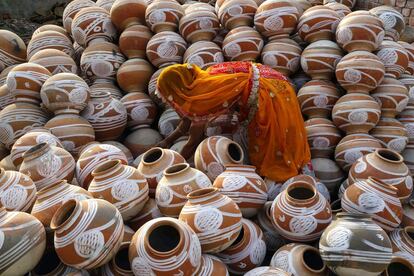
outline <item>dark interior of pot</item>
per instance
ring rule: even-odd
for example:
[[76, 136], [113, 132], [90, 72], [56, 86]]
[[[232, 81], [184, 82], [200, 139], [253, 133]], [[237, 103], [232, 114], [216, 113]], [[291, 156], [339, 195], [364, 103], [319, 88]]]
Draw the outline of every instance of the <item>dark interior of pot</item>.
[[26, 158], [24, 157], [32, 154], [38, 151], [44, 147], [47, 143], [41, 143], [39, 144], [38, 144], [32, 147], [25, 152], [24, 151], [23, 158]]
[[408, 275], [412, 275], [412, 273], [411, 269], [404, 264], [400, 262], [393, 262], [388, 266], [387, 271], [387, 275], [392, 276], [399, 276]]
[[378, 154], [385, 159], [392, 161], [400, 161], [401, 157], [400, 159], [399, 155], [394, 152], [389, 150], [384, 150], [378, 150]]
[[131, 268], [128, 256], [128, 251], [129, 247], [127, 246], [123, 246], [125, 247], [121, 247], [115, 257], [115, 265], [123, 270], [131, 271]]
[[165, 170], [165, 173], [169, 174], [173, 174], [181, 171], [187, 168], [188, 166], [188, 164], [185, 164], [184, 163], [180, 164], [174, 165], [170, 167]]
[[69, 200], [60, 207], [52, 219], [51, 224], [51, 228], [54, 229], [58, 227], [63, 224], [70, 218], [74, 211], [76, 206], [76, 200]]
[[50, 273], [59, 266], [60, 262], [59, 258], [54, 250], [47, 250], [44, 254], [37, 266], [35, 267], [34, 272], [39, 275], [44, 275]]
[[228, 153], [231, 158], [235, 161], [241, 161], [242, 159], [242, 153], [240, 148], [237, 144], [233, 143], [230, 143], [228, 147]]
[[238, 237], [236, 239], [232, 244], [231, 246], [235, 246], [240, 243], [243, 239], [244, 235], [244, 228], [242, 227], [240, 232], [239, 233]]
[[311, 269], [315, 271], [319, 271], [323, 269], [324, 269], [324, 264], [322, 259], [318, 253], [318, 252], [314, 250], [308, 249], [309, 250], [305, 250], [303, 254], [303, 260], [306, 265], [307, 266]]
[[148, 163], [152, 163], [160, 159], [162, 155], [162, 150], [158, 148], [155, 148], [146, 153], [143, 157], [144, 162]]
[[178, 246], [180, 241], [180, 235], [177, 229], [169, 225], [161, 225], [153, 230], [150, 234], [149, 237], [149, 245], [155, 250], [159, 252], [167, 252], [172, 250]]
[[306, 200], [311, 198], [315, 195], [314, 191], [308, 188], [304, 187], [295, 187], [288, 191], [288, 194], [291, 198], [299, 200]]
[[217, 189], [212, 187], [210, 188], [205, 188], [197, 190], [192, 192], [187, 195], [190, 198], [195, 198], [205, 196], [209, 194], [211, 194], [217, 190]]

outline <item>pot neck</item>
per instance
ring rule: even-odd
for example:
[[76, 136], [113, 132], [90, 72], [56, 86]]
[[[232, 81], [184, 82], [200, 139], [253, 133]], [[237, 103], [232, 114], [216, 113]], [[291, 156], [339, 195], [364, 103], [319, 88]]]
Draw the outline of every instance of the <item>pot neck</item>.
[[204, 202], [213, 202], [221, 197], [221, 195], [218, 191], [218, 189], [213, 187], [208, 187], [210, 188], [203, 188], [189, 193], [187, 196], [188, 201], [193, 204], [200, 204]]
[[111, 96], [110, 92], [106, 91], [95, 91], [91, 92], [91, 101], [92, 101], [96, 103], [101, 102], [105, 102], [109, 100], [111, 100]]
[[299, 182], [299, 181], [289, 185], [286, 190], [286, 196], [287, 200], [290, 204], [302, 207], [311, 204], [316, 201], [318, 200], [319, 196], [318, 192], [314, 186], [306, 182]]
[[80, 214], [81, 205], [80, 207], [80, 202], [74, 199], [70, 199], [64, 203], [56, 212], [53, 216], [50, 225], [51, 230], [56, 230], [61, 229], [68, 225], [71, 221], [73, 217], [75, 217], [79, 212]]
[[167, 178], [176, 177], [185, 173], [191, 170], [189, 164], [185, 163], [180, 163], [173, 165], [164, 170], [164, 176]]
[[142, 162], [143, 164], [148, 166], [153, 165], [157, 163], [161, 160], [162, 160], [165, 154], [164, 152], [165, 150], [161, 148], [157, 147], [156, 147], [149, 150], [143, 155]]
[[92, 176], [97, 180], [102, 180], [110, 178], [110, 177], [123, 171], [123, 165], [120, 160], [108, 160], [100, 165], [94, 170], [92, 172]]
[[167, 258], [171, 256], [175, 256], [182, 250], [184, 241], [183, 240], [186, 236], [179, 224], [173, 220], [169, 219], [159, 219], [150, 226], [145, 233], [144, 244], [147, 252], [151, 252], [153, 255], [164, 258]]
[[23, 159], [28, 160], [32, 160], [41, 156], [45, 154], [51, 150], [51, 146], [47, 143], [41, 143], [32, 147], [23, 154]]
[[395, 164], [399, 164], [403, 163], [403, 157], [398, 153], [394, 151], [387, 149], [377, 149], [374, 153], [375, 157], [379, 159], [384, 162]]

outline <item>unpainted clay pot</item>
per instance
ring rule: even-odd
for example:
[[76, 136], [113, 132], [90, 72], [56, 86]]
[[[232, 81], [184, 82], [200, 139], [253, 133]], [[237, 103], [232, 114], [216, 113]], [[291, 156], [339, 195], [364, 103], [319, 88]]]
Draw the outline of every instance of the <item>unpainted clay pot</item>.
[[143, 0], [116, 0], [112, 6], [110, 12], [110, 19], [120, 32], [124, 31], [128, 27], [134, 25], [145, 24], [145, 12], [148, 6], [147, 1]]
[[146, 48], [149, 41], [153, 36], [151, 32], [147, 26], [141, 25], [132, 25], [123, 31], [119, 38], [119, 46], [120, 50], [128, 59], [139, 58], [146, 58]]
[[131, 152], [135, 158], [142, 154], [153, 147], [163, 139], [159, 132], [155, 130], [148, 127], [143, 127], [136, 130], [130, 134], [126, 137], [123, 143]]

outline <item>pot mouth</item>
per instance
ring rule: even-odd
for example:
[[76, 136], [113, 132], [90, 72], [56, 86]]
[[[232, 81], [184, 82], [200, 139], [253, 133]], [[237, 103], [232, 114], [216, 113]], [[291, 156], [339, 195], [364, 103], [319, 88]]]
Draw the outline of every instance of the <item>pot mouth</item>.
[[45, 142], [38, 144], [33, 146], [29, 149], [23, 153], [23, 159], [31, 156], [43, 151], [44, 150], [49, 147], [49, 144]]
[[325, 270], [326, 266], [323, 261], [317, 249], [309, 247], [303, 252], [302, 261], [305, 267], [307, 267], [310, 271], [317, 272], [321, 272]]
[[162, 158], [164, 154], [163, 149], [159, 147], [154, 147], [156, 148], [153, 148], [144, 153], [144, 154], [142, 158], [142, 162], [145, 164], [149, 164], [147, 165], [153, 164], [158, 161]]
[[403, 162], [403, 157], [398, 153], [392, 150], [388, 149], [377, 149], [375, 152], [376, 155], [381, 159], [388, 162], [395, 163], [399, 163]]
[[92, 176], [95, 176], [107, 173], [115, 167], [121, 164], [121, 161], [118, 159], [114, 160], [108, 160], [101, 164], [92, 171]]
[[406, 233], [409, 238], [410, 240], [411, 238], [411, 243], [414, 243], [414, 226], [409, 226], [405, 227], [403, 231]]
[[413, 275], [414, 273], [414, 266], [407, 260], [403, 258], [395, 256], [394, 255], [391, 261], [391, 262], [387, 268], [385, 272], [386, 272], [385, 276], [396, 276], [409, 275]]
[[189, 164], [185, 163], [179, 163], [174, 165], [173, 165], [164, 170], [164, 175], [169, 176], [180, 174], [182, 172], [186, 170], [190, 167]]
[[49, 275], [49, 273], [51, 273], [62, 264], [57, 254], [54, 249], [50, 249], [52, 250], [46, 250], [44, 254], [39, 262], [34, 269], [35, 274], [40, 275]]
[[130, 243], [131, 242], [123, 242], [120, 247], [114, 258], [112, 260], [112, 264], [116, 267], [123, 271], [127, 271], [128, 272], [132, 271], [130, 262], [129, 261], [128, 254]]
[[53, 216], [50, 225], [51, 230], [55, 230], [66, 224], [72, 219], [75, 214], [75, 210], [78, 203], [75, 199], [70, 199], [64, 203], [56, 212]]
[[316, 188], [312, 185], [306, 182], [302, 181], [298, 181], [293, 183], [288, 186], [286, 190], [288, 197], [289, 198], [294, 201], [301, 202], [305, 202], [311, 200], [315, 198], [317, 194], [317, 192]]
[[240, 145], [234, 142], [230, 142], [232, 143], [229, 143], [226, 154], [231, 161], [235, 163], [239, 163], [243, 161], [244, 157], [244, 154], [242, 149]]
[[178, 226], [173, 221], [165, 220], [160, 220], [152, 225], [152, 227], [148, 230], [148, 234], [145, 238], [146, 240], [146, 244], [155, 252], [159, 254], [166, 255], [173, 252], [177, 247], [179, 247], [182, 242], [183, 236], [182, 230], [180, 230]]
[[203, 188], [189, 193], [187, 196], [188, 199], [195, 199], [200, 198], [211, 195], [215, 194], [218, 190], [217, 188], [213, 187], [209, 187], [207, 188]]

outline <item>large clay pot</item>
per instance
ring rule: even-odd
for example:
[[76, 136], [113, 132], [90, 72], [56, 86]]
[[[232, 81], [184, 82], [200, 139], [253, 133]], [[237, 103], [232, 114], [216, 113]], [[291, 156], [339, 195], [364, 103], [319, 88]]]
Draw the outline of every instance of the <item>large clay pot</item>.
[[312, 43], [304, 49], [301, 58], [301, 66], [303, 70], [306, 74], [310, 75], [312, 79], [323, 80], [328, 80], [332, 78], [335, 72], [336, 67], [338, 63], [343, 57], [343, 53], [340, 47], [335, 43], [331, 41], [325, 40], [321, 40]]
[[247, 219], [242, 219], [242, 228], [235, 242], [229, 247], [223, 251], [217, 254], [217, 256], [221, 261], [227, 265], [229, 272], [236, 275], [242, 275], [248, 271], [257, 267], [260, 266], [264, 259], [266, 254], [266, 247], [262, 230], [254, 223]]
[[[356, 4], [357, 0], [324, 0], [323, 3], [324, 5], [330, 3], [338, 3], [342, 4], [346, 6], [350, 9], [354, 8], [355, 4]], [[312, 1], [314, 0], [310, 0]]]
[[408, 67], [409, 59], [408, 54], [404, 47], [397, 43], [398, 42], [384, 40], [381, 44], [376, 53], [380, 60], [384, 63], [386, 75], [391, 77], [398, 78], [405, 72]]
[[95, 6], [94, 2], [90, 0], [74, 0], [76, 1], [71, 1], [65, 8], [62, 17], [63, 25], [66, 30], [69, 34], [72, 34], [72, 23], [75, 16], [81, 9]]
[[0, 230], [2, 234], [2, 241], [0, 249], [0, 258], [4, 259], [4, 260], [1, 266], [0, 273], [4, 275], [24, 275], [32, 270], [40, 260], [46, 247], [46, 234], [43, 226], [35, 217], [23, 212], [7, 212], [3, 206], [0, 210]]
[[74, 56], [74, 50], [72, 42], [68, 36], [64, 34], [60, 33], [56, 31], [44, 31], [32, 37], [27, 47], [27, 59], [31, 59], [33, 55], [44, 49], [54, 49], [59, 50], [67, 54], [73, 58]]
[[151, 31], [146, 26], [142, 25], [134, 25], [129, 27], [123, 31], [119, 38], [119, 47], [121, 51], [128, 59], [139, 58], [146, 58], [146, 48], [148, 43], [152, 36]]
[[206, 254], [201, 255], [201, 264], [197, 273], [197, 275], [202, 276], [227, 276], [229, 275], [227, 267], [220, 259], [215, 256]]
[[335, 126], [332, 121], [322, 118], [316, 118], [305, 121], [305, 130], [306, 128], [308, 142], [310, 146], [312, 158], [330, 158], [334, 153], [336, 146], [339, 142], [342, 137], [341, 133]]
[[153, 73], [154, 73], [152, 65], [144, 59], [135, 58], [126, 61], [122, 64], [117, 72], [117, 82], [120, 88], [127, 93], [138, 92], [146, 92], [150, 79]]
[[145, 12], [145, 20], [148, 26], [154, 33], [158, 33], [164, 31], [175, 31], [178, 29], [178, 25], [180, 18], [184, 15], [184, 11], [182, 7], [179, 3], [175, 1], [163, 0], [158, 0], [148, 5], [148, 6]]
[[128, 225], [134, 230], [132, 231], [137, 231], [143, 225], [147, 222], [152, 220], [163, 216], [159, 210], [157, 205], [155, 199], [151, 198], [149, 198], [146, 202], [143, 208], [137, 216], [128, 221]]
[[391, 232], [389, 236], [392, 244], [392, 251], [394, 255], [399, 256], [410, 261], [412, 265], [414, 262], [414, 227], [409, 226], [404, 228], [399, 228]]
[[334, 0], [331, 1], [334, 1], [326, 4], [325, 5], [325, 6], [335, 11], [341, 20], [347, 15], [351, 13], [352, 12], [350, 8], [345, 5], [339, 3]]
[[203, 69], [206, 69], [211, 66], [215, 64], [224, 62], [224, 57], [221, 49], [218, 45], [213, 42], [209, 41], [199, 41], [194, 43], [190, 46], [188, 48], [184, 54], [184, 63], [188, 63], [196, 65]]
[[40, 190], [62, 180], [66, 180], [70, 182], [73, 179], [75, 166], [75, 162], [72, 156], [64, 149], [57, 147], [51, 146], [47, 143], [41, 143], [34, 146], [24, 153], [22, 162], [19, 171], [32, 179], [36, 186], [37, 190]]
[[336, 41], [342, 48], [348, 52], [359, 51], [365, 51], [372, 52], [378, 49], [384, 38], [385, 33], [381, 19], [367, 11], [356, 11], [344, 17], [337, 27], [336, 36]]
[[[190, 43], [194, 43], [198, 41], [211, 41], [216, 35], [219, 29], [220, 22], [216, 15], [213, 11], [201, 8], [201, 9], [194, 8], [190, 10], [186, 10], [184, 16], [180, 19], [179, 24], [179, 31], [182, 36], [186, 41]], [[203, 5], [208, 5], [207, 3]]]
[[373, 222], [369, 215], [342, 213], [337, 213], [335, 222], [334, 220], [323, 233], [319, 243], [320, 254], [326, 265], [333, 271], [339, 275], [349, 276], [354, 275], [368, 275], [372, 276], [377, 275], [386, 269], [391, 261], [392, 253], [390, 240], [385, 231]]
[[326, 158], [315, 158], [311, 160], [315, 175], [322, 183], [326, 185], [331, 194], [335, 194], [338, 188], [343, 180], [345, 175], [336, 162], [330, 159]]
[[78, 74], [78, 69], [77, 65], [74, 60], [74, 59], [64, 52], [59, 50], [53, 49], [48, 48], [48, 49], [41, 50], [37, 52], [30, 58], [29, 62], [34, 63], [40, 65], [44, 67], [53, 75], [61, 73], [69, 73]]
[[264, 276], [269, 275], [288, 276], [292, 274], [277, 268], [266, 266], [262, 266], [251, 270], [243, 275], [248, 276]]
[[391, 149], [400, 153], [404, 151], [408, 142], [408, 135], [406, 127], [401, 123], [397, 120], [393, 118], [382, 117], [374, 129], [370, 133], [373, 137], [378, 139], [384, 147]]
[[271, 267], [274, 267], [280, 269], [293, 276], [324, 276], [328, 274], [328, 270], [321, 257], [319, 251], [315, 248], [309, 245], [296, 243], [290, 243], [285, 245], [278, 249], [272, 257], [270, 263]]
[[148, 127], [154, 122], [157, 115], [157, 107], [156, 105], [147, 94], [140, 92], [134, 93], [129, 93], [122, 98], [121, 103], [126, 107], [128, 117], [127, 124], [128, 129], [133, 130], [139, 129], [143, 126]]
[[414, 45], [408, 43], [403, 41], [398, 41], [398, 42], [406, 51], [408, 55], [409, 62], [406, 71], [409, 75], [413, 75], [414, 73]]
[[226, 1], [221, 5], [219, 10], [217, 14], [222, 26], [226, 29], [229, 30], [242, 26], [250, 26], [253, 24], [253, 20], [257, 9], [257, 3], [253, 0], [229, 0], [231, 1]]
[[19, 172], [13, 171], [7, 171], [0, 167], [0, 201], [1, 205], [8, 211], [14, 211], [29, 212], [31, 209], [36, 199], [36, 193], [37, 189], [32, 180], [27, 176]]
[[385, 77], [383, 81], [379, 84], [377, 88], [371, 92], [372, 97], [373, 97], [380, 103], [381, 107], [381, 117], [394, 118], [398, 114], [405, 109], [408, 103], [409, 98], [409, 94], [404, 84], [398, 80], [393, 77]]
[[335, 75], [336, 73], [336, 78], [340, 85], [349, 93], [367, 93], [373, 90], [383, 81], [385, 73], [385, 68], [383, 62], [374, 54], [364, 51], [354, 51], [343, 57], [337, 65]]
[[147, 1], [143, 0], [116, 0], [112, 6], [110, 13], [110, 19], [117, 28], [121, 32], [130, 26], [134, 25], [145, 24], [145, 12], [147, 8]]
[[254, 61], [259, 57], [261, 52], [264, 45], [263, 40], [261, 36], [256, 30], [251, 27], [239, 27], [232, 30], [227, 34], [223, 42], [223, 46], [222, 47], [224, 55], [227, 61]]
[[188, 201], [180, 212], [179, 219], [191, 227], [197, 235], [201, 245], [203, 253], [217, 253], [223, 251], [234, 243], [242, 228], [242, 214], [236, 203], [229, 197], [221, 193], [215, 188], [204, 188], [187, 194]]
[[140, 155], [153, 147], [163, 139], [159, 132], [155, 130], [148, 127], [143, 127], [136, 130], [130, 134], [126, 137], [123, 143], [131, 152], [134, 158], [138, 157]]
[[385, 40], [398, 41], [405, 28], [405, 20], [402, 14], [394, 8], [389, 6], [384, 5], [382, 6], [376, 7], [368, 11], [379, 17], [384, 24], [385, 34]]
[[19, 36], [12, 32], [7, 30], [0, 30], [0, 73], [6, 68], [15, 64], [24, 63], [26, 60], [26, 46], [23, 40]]
[[387, 184], [395, 186], [398, 190], [398, 196], [401, 200], [405, 200], [410, 196], [413, 189], [413, 181], [407, 166], [404, 164], [402, 156], [396, 152], [388, 149], [379, 149], [372, 153], [368, 154], [358, 159], [352, 166], [349, 172], [348, 183], [351, 185], [358, 181], [367, 179], [371, 176], [381, 180]]
[[153, 36], [149, 41], [146, 48], [146, 54], [149, 61], [155, 66], [160, 68], [179, 63], [182, 63], [184, 54], [187, 47], [186, 41], [178, 34], [174, 32], [167, 31], [165, 32], [159, 33]]
[[93, 269], [103, 265], [111, 260], [120, 247], [124, 233], [124, 226], [121, 215], [117, 208], [105, 200], [99, 199], [89, 199], [78, 201], [79, 200], [70, 199], [63, 204], [56, 212], [53, 217], [50, 226], [54, 233], [54, 245], [57, 253], [62, 262], [69, 266], [79, 269]]

